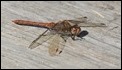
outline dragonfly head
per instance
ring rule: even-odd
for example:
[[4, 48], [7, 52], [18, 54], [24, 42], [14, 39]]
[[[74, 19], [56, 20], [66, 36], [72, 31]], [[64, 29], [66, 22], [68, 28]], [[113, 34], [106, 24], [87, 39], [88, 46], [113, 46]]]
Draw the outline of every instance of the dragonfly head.
[[71, 27], [71, 34], [76, 36], [79, 35], [80, 31], [81, 33], [81, 29], [77, 24]]
[[75, 25], [71, 27], [71, 34], [81, 38], [87, 35], [88, 35], [88, 31], [85, 30], [81, 31], [81, 28], [77, 25]]

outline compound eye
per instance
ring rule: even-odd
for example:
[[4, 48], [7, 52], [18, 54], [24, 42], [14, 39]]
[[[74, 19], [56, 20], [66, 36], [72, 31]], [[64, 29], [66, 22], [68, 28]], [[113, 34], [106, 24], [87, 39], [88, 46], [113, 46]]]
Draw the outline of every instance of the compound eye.
[[73, 31], [76, 31], [76, 28], [73, 28]]
[[75, 28], [72, 28], [71, 31], [72, 34], [75, 34], [76, 30]]
[[72, 29], [74, 33], [75, 32], [78, 30], [75, 28]]

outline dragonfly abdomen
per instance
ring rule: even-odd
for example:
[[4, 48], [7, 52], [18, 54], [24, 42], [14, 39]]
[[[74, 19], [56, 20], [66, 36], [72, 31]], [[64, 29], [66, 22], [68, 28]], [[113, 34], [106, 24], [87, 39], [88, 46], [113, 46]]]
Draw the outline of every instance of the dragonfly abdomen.
[[55, 23], [51, 22], [46, 23], [42, 22], [36, 22], [25, 20], [15, 20], [11, 21], [17, 24], [22, 25], [35, 26], [42, 27], [51, 28], [55, 26]]

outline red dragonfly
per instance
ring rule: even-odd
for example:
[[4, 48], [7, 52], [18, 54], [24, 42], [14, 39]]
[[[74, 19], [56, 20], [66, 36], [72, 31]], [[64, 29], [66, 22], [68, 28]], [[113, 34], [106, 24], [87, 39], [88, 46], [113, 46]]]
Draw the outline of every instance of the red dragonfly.
[[[70, 36], [72, 39], [73, 40], [75, 40], [75, 37], [79, 37], [81, 38], [88, 34], [88, 32], [86, 31], [81, 31], [81, 28], [79, 27], [105, 27], [107, 26], [103, 23], [93, 23], [88, 21], [87, 18], [88, 17], [83, 17], [79, 18], [71, 20], [65, 20], [57, 22], [46, 22], [48, 23], [42, 22], [37, 22], [25, 20], [15, 20], [11, 21], [13, 22], [20, 25], [36, 26], [41, 27], [47, 28], [48, 29], [44, 32], [30, 44], [29, 48], [33, 49], [34, 48], [45, 42], [48, 42], [48, 44], [50, 44], [49, 49], [49, 53], [52, 57], [53, 56], [60, 54], [64, 48], [65, 45], [63, 45], [67, 40]], [[49, 40], [50, 40], [49, 43], [48, 40]]]

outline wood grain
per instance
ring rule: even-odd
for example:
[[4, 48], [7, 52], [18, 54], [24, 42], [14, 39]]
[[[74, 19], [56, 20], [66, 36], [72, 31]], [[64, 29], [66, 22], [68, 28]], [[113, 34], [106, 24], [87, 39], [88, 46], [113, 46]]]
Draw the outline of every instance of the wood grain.
[[[80, 2], [76, 1], [52, 1], [54, 2], [48, 1], [37, 1], [33, 2], [29, 1], [2, 1], [1, 4], [1, 68], [4, 69], [120, 69], [121, 67], [121, 2], [119, 1], [111, 1], [107, 2], [101, 1], [102, 2], [96, 1], [98, 2], [92, 1], [84, 1]], [[17, 24], [12, 23], [12, 20], [21, 19], [36, 21], [43, 22], [53, 21], [54, 22], [61, 20], [82, 17], [82, 16], [86, 16], [88, 17], [90, 21], [97, 22], [101, 22], [107, 24], [106, 28], [99, 27], [91, 28], [87, 28], [83, 27], [80, 29], [85, 30], [86, 30], [90, 33], [88, 35], [83, 38], [85, 39], [74, 41], [73, 40], [69, 38], [64, 49], [62, 53], [58, 56], [53, 57], [48, 54], [48, 43], [45, 43], [34, 49], [29, 49], [28, 47], [33, 40], [46, 30], [46, 29], [41, 28], [37, 27], [25, 26], [15, 25]]]

